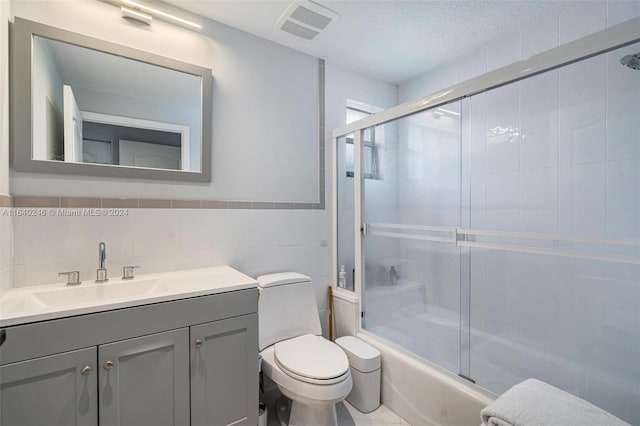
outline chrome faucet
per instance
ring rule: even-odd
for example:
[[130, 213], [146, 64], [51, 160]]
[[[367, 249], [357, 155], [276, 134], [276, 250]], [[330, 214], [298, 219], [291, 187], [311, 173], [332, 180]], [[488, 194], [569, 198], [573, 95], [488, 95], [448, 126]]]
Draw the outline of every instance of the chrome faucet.
[[123, 273], [122, 280], [131, 280], [135, 278], [134, 274], [133, 272], [134, 268], [138, 268], [141, 266], [124, 266], [123, 269]]
[[67, 281], [66, 285], [69, 286], [74, 286], [79, 285], [83, 282], [80, 281], [80, 272], [78, 271], [69, 271], [67, 272], [62, 272], [58, 273], [59, 276], [63, 275], [67, 275]]
[[98, 248], [99, 264], [99, 268], [97, 269], [97, 273], [95, 283], [103, 283], [108, 281], [107, 270], [105, 266], [106, 262], [106, 245], [104, 242], [100, 242]]

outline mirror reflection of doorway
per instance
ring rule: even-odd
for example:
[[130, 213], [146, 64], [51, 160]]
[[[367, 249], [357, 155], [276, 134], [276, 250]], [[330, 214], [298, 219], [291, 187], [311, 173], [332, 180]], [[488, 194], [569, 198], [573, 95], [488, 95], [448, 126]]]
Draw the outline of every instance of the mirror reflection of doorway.
[[178, 128], [182, 131], [169, 131], [91, 121], [85, 120], [83, 124], [84, 133], [83, 150], [83, 161], [96, 164], [107, 164], [134, 167], [174, 170], [188, 170], [190, 153], [187, 139], [189, 130]]
[[119, 151], [120, 165], [138, 167], [166, 169], [179, 170], [181, 169], [180, 161], [181, 157], [181, 147], [125, 140], [121, 139], [119, 142]]
[[[128, 58], [118, 54], [103, 52], [40, 35], [32, 35], [32, 94], [33, 100], [32, 159], [42, 160], [189, 171], [198, 172], [202, 166], [200, 157], [202, 77], [191, 73]], [[121, 162], [119, 144], [121, 140], [147, 144], [123, 148], [123, 154], [134, 148], [136, 153]], [[179, 158], [175, 158], [175, 146], [180, 152]]]
[[78, 106], [76, 100], [73, 90], [70, 85], [63, 85], [63, 98], [64, 120], [64, 159], [68, 162], [82, 162], [83, 127], [82, 120], [82, 115]]
[[83, 157], [82, 161], [86, 163], [107, 164], [112, 164], [112, 145], [111, 141], [94, 140], [85, 138], [83, 141], [83, 149], [82, 153]]

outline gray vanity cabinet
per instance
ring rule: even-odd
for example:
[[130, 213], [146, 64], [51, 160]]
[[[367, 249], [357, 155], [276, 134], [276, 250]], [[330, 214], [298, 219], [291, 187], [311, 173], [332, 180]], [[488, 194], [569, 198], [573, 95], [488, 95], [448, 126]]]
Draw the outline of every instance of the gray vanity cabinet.
[[156, 426], [189, 425], [189, 332], [188, 327], [175, 330], [98, 346], [99, 384], [99, 425], [104, 426], [123, 426], [127, 425], [146, 426]]
[[253, 426], [257, 424], [258, 382], [256, 349], [257, 335], [257, 315], [253, 314], [204, 324], [191, 327], [191, 426], [211, 425], [215, 426], [234, 425], [248, 425]]
[[258, 419], [258, 353], [257, 288], [243, 290], [23, 324], [5, 328], [6, 340], [0, 348], [0, 426], [116, 426], [225, 426], [230, 424], [256, 426]]
[[97, 392], [96, 347], [92, 347], [0, 366], [0, 425], [23, 426], [45, 425], [50, 426], [59, 425], [98, 426], [97, 400]]

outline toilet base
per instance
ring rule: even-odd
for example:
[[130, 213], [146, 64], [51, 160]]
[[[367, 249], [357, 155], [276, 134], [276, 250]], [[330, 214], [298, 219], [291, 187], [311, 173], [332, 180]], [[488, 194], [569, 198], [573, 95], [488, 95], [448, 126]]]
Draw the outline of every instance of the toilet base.
[[280, 426], [287, 426], [289, 422], [291, 407], [291, 400], [283, 395], [275, 401], [275, 409], [276, 417]]
[[292, 401], [284, 395], [276, 401], [276, 413], [278, 421], [281, 426], [306, 426], [310, 425], [321, 426], [338, 426], [335, 404], [302, 404], [296, 401]]

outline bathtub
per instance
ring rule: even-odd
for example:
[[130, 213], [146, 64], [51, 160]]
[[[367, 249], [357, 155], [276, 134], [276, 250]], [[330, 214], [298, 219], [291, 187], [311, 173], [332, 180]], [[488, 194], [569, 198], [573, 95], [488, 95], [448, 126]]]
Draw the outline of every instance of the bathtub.
[[448, 371], [418, 357], [410, 352], [367, 331], [362, 331], [357, 334], [359, 338], [375, 347], [381, 352], [382, 364], [382, 402], [411, 425], [420, 426], [440, 425], [445, 426], [476, 426], [481, 424], [480, 411], [494, 400], [495, 396]]
[[[450, 306], [447, 298], [434, 298], [434, 287], [401, 278], [395, 286], [385, 282], [372, 284], [364, 293], [362, 331], [357, 335], [381, 351], [383, 367], [382, 401], [413, 425], [446, 425], [463, 426], [479, 424], [481, 409], [510, 387], [530, 377], [542, 380], [588, 401], [632, 424], [640, 424], [640, 386], [640, 371], [633, 360], [640, 359], [640, 349], [637, 345], [638, 337], [620, 325], [633, 324], [635, 317], [618, 319], [598, 333], [582, 337], [578, 344], [544, 344], [537, 339], [527, 340], [528, 334], [519, 332], [518, 328], [491, 328], [481, 320], [472, 319], [469, 340], [471, 351], [466, 370], [478, 386], [457, 376], [460, 369], [460, 315], [457, 306]], [[360, 313], [355, 302], [349, 309], [352, 327], [348, 334], [357, 333]], [[434, 299], [441, 301], [439, 305], [433, 303]], [[337, 317], [344, 315], [336, 309]]]
[[458, 371], [459, 363], [459, 314], [451, 309], [426, 304], [426, 288], [424, 284], [401, 279], [396, 286], [377, 286], [367, 289], [363, 307], [365, 311], [363, 327], [374, 335], [381, 337], [450, 371]]
[[[416, 313], [415, 309], [387, 317], [386, 323], [371, 324], [357, 336], [379, 349], [382, 354], [383, 381], [382, 402], [413, 425], [448, 425], [461, 426], [480, 424], [480, 410], [497, 397], [490, 392], [453, 374], [459, 370], [460, 331], [456, 313], [427, 305], [424, 312]], [[574, 359], [570, 356], [549, 352], [548, 348], [538, 347], [533, 343], [500, 337], [472, 327], [470, 336], [472, 350], [470, 361], [471, 377], [484, 387], [499, 394], [514, 385], [530, 377], [542, 380], [580, 397], [635, 425], [640, 417], [638, 379], [638, 371], [615, 371], [618, 363], [601, 361], [610, 358], [611, 348], [594, 343], [581, 351], [581, 358]], [[640, 355], [640, 348], [635, 348], [621, 346], [615, 353]], [[585, 354], [590, 352], [594, 354], [589, 358]]]
[[[382, 354], [382, 402], [412, 425], [417, 426], [445, 425], [450, 426], [476, 426], [481, 423], [480, 410], [492, 402], [495, 396], [435, 364], [421, 358], [410, 351], [422, 351], [425, 344], [430, 344], [431, 354], [437, 353], [436, 359], [442, 362], [455, 360], [458, 368], [459, 334], [454, 313], [430, 306], [430, 313], [425, 312], [425, 285], [401, 279], [396, 286], [379, 285], [367, 290], [365, 321], [373, 331], [362, 330], [356, 334], [359, 338], [377, 348]], [[337, 328], [337, 336], [352, 334], [340, 332], [351, 329], [355, 332], [360, 314], [358, 310], [358, 299], [354, 293], [336, 288], [336, 324], [347, 324]], [[419, 324], [423, 331], [410, 336], [399, 331], [406, 331], [407, 326]], [[424, 333], [425, 321], [437, 326], [440, 332]], [[385, 336], [400, 343], [393, 343], [380, 336]]]

